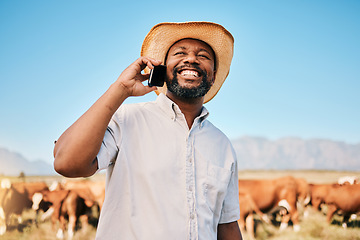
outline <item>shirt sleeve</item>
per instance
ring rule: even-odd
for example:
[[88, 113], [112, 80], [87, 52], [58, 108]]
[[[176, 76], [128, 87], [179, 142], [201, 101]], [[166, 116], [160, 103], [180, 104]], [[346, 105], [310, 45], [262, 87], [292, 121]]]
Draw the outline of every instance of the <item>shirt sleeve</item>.
[[117, 116], [114, 115], [111, 120], [108, 126], [103, 139], [101, 147], [97, 155], [98, 167], [98, 171], [105, 169], [110, 165], [114, 163], [116, 159], [119, 150], [118, 143], [120, 140], [121, 136], [120, 132], [120, 128], [117, 120]]
[[237, 160], [233, 151], [234, 161], [234, 162], [232, 166], [232, 174], [228, 187], [226, 195], [224, 200], [220, 218], [219, 223], [227, 223], [237, 221], [240, 217], [239, 197], [238, 182], [238, 175]]

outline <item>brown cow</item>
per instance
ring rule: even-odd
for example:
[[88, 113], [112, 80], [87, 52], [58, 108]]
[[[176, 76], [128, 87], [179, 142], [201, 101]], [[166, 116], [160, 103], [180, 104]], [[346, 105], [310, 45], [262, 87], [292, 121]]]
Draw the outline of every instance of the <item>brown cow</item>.
[[301, 205], [303, 206], [307, 204], [310, 200], [310, 187], [307, 181], [303, 178], [295, 178], [297, 189], [297, 199], [300, 204]]
[[[44, 191], [40, 194], [36, 195], [34, 199], [33, 209], [36, 209], [44, 203], [50, 203], [53, 212], [51, 216], [52, 227], [55, 232], [55, 227], [57, 222], [59, 222], [59, 228], [57, 232], [57, 238], [64, 238], [64, 232], [66, 228], [66, 219], [70, 220], [69, 221], [68, 226], [68, 239], [70, 239], [74, 236], [75, 226], [80, 217], [84, 218], [82, 222], [83, 228], [87, 228], [87, 222], [88, 218], [87, 215], [90, 211], [94, 203], [91, 199], [93, 199], [93, 196], [89, 196], [89, 192], [88, 189], [71, 189], [73, 190], [59, 188], [62, 190]], [[43, 211], [47, 211], [47, 209], [42, 209]]]
[[332, 188], [332, 184], [309, 184], [310, 190], [311, 199], [311, 203], [314, 209], [320, 211], [321, 209], [321, 205], [325, 203], [325, 198], [329, 193], [330, 189]]
[[[290, 176], [287, 176], [279, 178], [274, 179], [254, 180], [239, 180], [239, 191], [242, 192], [249, 193], [254, 201], [258, 207], [262, 212], [267, 212], [274, 208], [278, 207], [280, 202], [286, 202], [288, 206], [289, 206], [287, 210], [289, 211], [290, 217], [294, 225], [294, 230], [299, 232], [300, 228], [296, 203], [297, 199], [297, 187], [296, 182], [294, 178]], [[286, 218], [283, 218], [280, 228], [281, 230], [287, 227], [288, 223]]]
[[254, 233], [254, 218], [253, 214], [254, 212], [262, 219], [266, 222], [269, 223], [270, 221], [267, 216], [267, 215], [260, 211], [256, 204], [249, 193], [241, 192], [239, 192], [240, 215], [240, 219], [238, 220], [239, 226], [242, 232], [246, 230], [249, 235], [250, 239], [255, 239]]
[[[35, 194], [44, 191], [48, 190], [49, 189], [47, 184], [44, 182], [17, 182], [12, 184], [12, 186], [19, 192], [25, 195], [27, 194], [28, 197], [31, 202], [34, 195]], [[35, 223], [37, 224], [38, 215], [39, 211], [36, 211]]]
[[101, 210], [104, 201], [105, 195], [105, 182], [99, 181], [82, 180], [80, 181], [66, 181], [63, 185], [65, 189], [68, 189], [73, 190], [73, 189], [77, 190], [81, 189], [82, 192], [87, 194], [87, 196], [80, 196], [87, 200], [90, 200], [98, 204], [98, 205]]
[[60, 212], [60, 228], [57, 236], [61, 238], [61, 233], [65, 232], [66, 226], [66, 218], [68, 218], [68, 239], [72, 239], [74, 235], [75, 231], [75, 227], [78, 220], [80, 220], [82, 225], [82, 229], [86, 232], [88, 225], [88, 216], [91, 211], [91, 203], [89, 206], [87, 203], [79, 194], [78, 190], [70, 190], [69, 194], [64, 201], [61, 207]]
[[23, 183], [25, 182], [15, 183], [12, 184], [8, 179], [3, 179], [1, 183], [0, 196], [0, 235], [5, 234], [7, 226], [12, 215], [18, 215], [18, 222], [21, 222], [21, 216], [22, 212], [26, 209], [31, 208], [32, 204], [32, 195], [38, 191], [42, 190], [47, 189], [47, 185], [43, 182]]
[[311, 199], [310, 187], [307, 181], [303, 178], [295, 178], [297, 189], [297, 196], [298, 210], [301, 211], [302, 211], [304, 217], [306, 217], [308, 216], [308, 212], [306, 209], [306, 207], [309, 203]]
[[12, 186], [16, 189], [21, 193], [27, 193], [29, 199], [31, 200], [33, 195], [38, 192], [45, 191], [43, 190], [48, 190], [48, 187], [46, 183], [44, 182], [15, 182], [17, 183], [12, 183]]
[[37, 193], [33, 198], [33, 204], [32, 208], [37, 211], [39, 210], [43, 210], [45, 212], [49, 210], [50, 207], [52, 210], [51, 220], [52, 224], [53, 231], [55, 231], [55, 226], [60, 217], [60, 212], [61, 206], [63, 202], [68, 195], [70, 191], [68, 190], [59, 190], [51, 191], [47, 190], [40, 193]]
[[351, 185], [360, 183], [359, 182], [359, 178], [356, 176], [342, 176], [344, 177], [340, 177], [338, 180], [338, 184], [340, 185], [344, 185], [349, 184]]
[[330, 189], [325, 199], [325, 203], [327, 204], [328, 208], [327, 216], [327, 220], [329, 224], [334, 214], [337, 212], [343, 215], [343, 227], [346, 227], [351, 214], [355, 214], [360, 212], [360, 184], [350, 185], [345, 185], [333, 184]]

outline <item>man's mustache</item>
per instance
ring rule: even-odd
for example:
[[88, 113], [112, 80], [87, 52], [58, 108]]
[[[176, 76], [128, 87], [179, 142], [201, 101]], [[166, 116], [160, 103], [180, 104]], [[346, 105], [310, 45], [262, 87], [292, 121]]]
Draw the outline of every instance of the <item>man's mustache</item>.
[[176, 76], [174, 75], [184, 69], [189, 68], [191, 68], [197, 70], [200, 74], [202, 76], [206, 76], [206, 72], [199, 67], [198, 65], [194, 64], [183, 64], [185, 65], [178, 66], [173, 69], [173, 76]]

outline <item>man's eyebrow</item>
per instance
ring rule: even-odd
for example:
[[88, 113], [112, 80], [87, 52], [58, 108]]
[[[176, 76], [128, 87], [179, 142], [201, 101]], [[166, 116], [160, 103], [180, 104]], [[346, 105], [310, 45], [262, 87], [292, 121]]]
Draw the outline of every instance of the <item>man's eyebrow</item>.
[[179, 47], [175, 47], [174, 50], [180, 49], [185, 50], [186, 48], [187, 47], [180, 46]]
[[206, 52], [210, 55], [211, 55], [211, 51], [210, 53], [207, 49], [201, 48], [199, 52], [201, 51], [205, 51]]
[[[177, 47], [173, 50], [178, 50], [179, 49], [184, 50], [188, 49], [187, 48], [183, 46], [178, 46], [180, 47]], [[198, 50], [200, 51], [198, 52], [204, 51], [211, 55], [211, 52], [204, 48], [202, 48]]]

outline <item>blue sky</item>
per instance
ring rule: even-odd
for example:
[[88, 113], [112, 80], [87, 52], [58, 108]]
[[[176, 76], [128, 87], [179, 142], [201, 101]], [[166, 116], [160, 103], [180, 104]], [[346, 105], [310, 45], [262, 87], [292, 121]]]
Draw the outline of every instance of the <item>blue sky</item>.
[[[233, 0], [207, 0], [171, 2], [167, 1], [12, 1], [0, 1], [0, 146], [19, 153], [30, 160], [41, 159], [52, 163], [53, 141], [83, 113], [90, 107], [129, 64], [139, 57], [142, 41], [152, 26], [160, 22], [198, 21], [211, 21], [223, 24], [235, 37], [235, 52], [229, 76], [216, 97], [206, 105], [210, 112], [210, 120], [227, 134], [231, 140], [243, 136], [258, 136], [274, 139], [291, 136], [307, 139], [320, 138], [360, 144], [360, 1], [354, 0], [339, 1], [303, 0]], [[155, 92], [143, 97], [127, 99], [128, 103], [152, 100], [156, 98]]]

